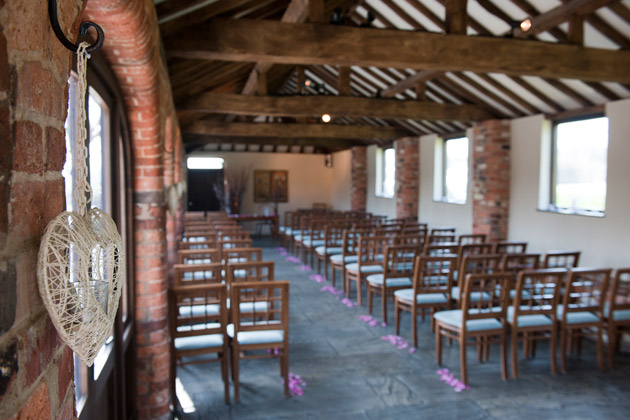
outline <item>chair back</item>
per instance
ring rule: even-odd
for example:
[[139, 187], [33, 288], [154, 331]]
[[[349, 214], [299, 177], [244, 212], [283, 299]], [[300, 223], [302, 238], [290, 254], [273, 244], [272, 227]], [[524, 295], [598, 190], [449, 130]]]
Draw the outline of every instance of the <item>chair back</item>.
[[224, 250], [228, 250], [236, 248], [248, 248], [252, 247], [252, 240], [248, 238], [249, 239], [234, 239], [231, 238], [227, 239], [221, 239], [217, 247]]
[[222, 260], [225, 264], [237, 262], [262, 261], [262, 248], [254, 247], [248, 246], [250, 247], [239, 247], [235, 248], [223, 249], [221, 256]]
[[613, 278], [611, 286], [608, 295], [608, 300], [609, 312], [611, 315], [614, 310], [630, 310], [630, 268], [617, 269], [615, 275]]
[[419, 253], [417, 246], [412, 244], [392, 244], [385, 247], [383, 263], [383, 274], [385, 279], [396, 278], [411, 278], [414, 273], [414, 268], [415, 260]]
[[200, 284], [204, 285], [211, 284], [221, 284], [223, 280], [223, 271], [224, 267], [222, 263], [211, 263], [209, 264], [178, 264], [174, 265], [174, 286], [177, 287]]
[[494, 243], [495, 247], [493, 253], [500, 254], [523, 254], [527, 252], [527, 242], [500, 241]]
[[221, 252], [218, 248], [212, 249], [209, 248], [205, 249], [187, 249], [178, 251], [178, 264], [196, 264], [221, 263]]
[[553, 268], [549, 269], [525, 270], [520, 272], [518, 276], [512, 305], [515, 311], [514, 320], [520, 315], [545, 315], [551, 318], [554, 323], [557, 319], [556, 310], [560, 295], [560, 291], [567, 273], [567, 269], [561, 268]]
[[563, 309], [563, 321], [566, 321], [567, 313], [574, 312], [590, 312], [597, 313], [602, 320], [606, 293], [612, 269], [600, 269], [576, 268], [570, 270], [567, 279], [562, 299]]
[[452, 242], [441, 244], [432, 244], [426, 241], [424, 248], [424, 255], [429, 256], [438, 256], [446, 254], [452, 254], [457, 255], [459, 250], [459, 246], [456, 242]]
[[271, 282], [239, 282], [232, 284], [230, 291], [232, 321], [234, 325], [234, 337], [238, 337], [238, 332], [273, 330], [282, 330], [284, 334], [284, 340], [288, 341], [289, 311], [289, 281], [273, 281]]
[[457, 258], [457, 254], [443, 254], [439, 256], [418, 256], [415, 263], [413, 281], [414, 295], [426, 293], [427, 294], [442, 293], [450, 296], [451, 290], [453, 283], [453, 273], [455, 269]]
[[543, 262], [543, 268], [572, 268], [577, 267], [579, 262], [579, 258], [581, 253], [580, 251], [550, 251], [545, 254]]
[[386, 236], [375, 236], [361, 235], [358, 239], [358, 245], [357, 249], [358, 261], [359, 266], [377, 265], [381, 265], [383, 261], [385, 249], [387, 246], [393, 243], [392, 237]]
[[502, 258], [500, 271], [509, 272], [516, 276], [520, 271], [528, 269], [538, 269], [540, 262], [540, 254], [524, 253], [505, 253]]
[[227, 279], [228, 289], [233, 284], [237, 282], [255, 282], [274, 281], [274, 261], [250, 261], [248, 262], [236, 262], [228, 263], [226, 268], [227, 274]]
[[186, 249], [215, 249], [219, 247], [218, 241], [214, 240], [208, 240], [204, 241], [179, 241], [179, 250]]
[[458, 245], [455, 234], [441, 233], [438, 234], [430, 233], [427, 239], [427, 243], [431, 245], [434, 244], [454, 244]]
[[[227, 311], [226, 306], [227, 290], [225, 285], [219, 284], [208, 284], [177, 287], [169, 290], [169, 326], [172, 344], [177, 338], [184, 337], [199, 336], [219, 334], [223, 336], [225, 342], [225, 330], [227, 322]], [[198, 354], [204, 353], [203, 349], [196, 349], [193, 353]], [[212, 347], [221, 347], [222, 345]]]
[[460, 235], [458, 238], [458, 242], [460, 245], [473, 244], [481, 244], [486, 242], [486, 234], [463, 234], [465, 235]]
[[493, 244], [487, 243], [471, 243], [467, 244], [460, 244], [457, 253], [459, 257], [458, 266], [464, 256], [471, 255], [491, 254], [494, 248]]
[[467, 274], [465, 278], [462, 296], [462, 303], [463, 325], [466, 325], [466, 320], [485, 319], [493, 318], [504, 321], [506, 318], [507, 308], [509, 300], [509, 292], [512, 287], [513, 277], [510, 273], [479, 273], [475, 274]]
[[471, 254], [467, 255], [464, 255], [459, 262], [457, 273], [457, 285], [459, 289], [459, 294], [456, 300], [461, 303], [464, 290], [464, 283], [465, 279], [468, 274], [480, 274], [495, 273], [499, 272], [499, 269], [502, 258], [500, 255], [494, 254]]
[[401, 245], [414, 245], [418, 249], [418, 253], [421, 254], [424, 252], [424, 248], [426, 239], [426, 235], [421, 234], [417, 234], [411, 233], [412, 234], [401, 233], [394, 238], [394, 242]]

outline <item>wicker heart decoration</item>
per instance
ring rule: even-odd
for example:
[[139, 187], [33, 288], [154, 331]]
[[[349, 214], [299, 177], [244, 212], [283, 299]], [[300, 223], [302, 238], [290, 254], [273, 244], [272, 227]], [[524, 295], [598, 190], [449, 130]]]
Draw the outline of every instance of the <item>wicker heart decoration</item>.
[[124, 252], [121, 238], [112, 219], [100, 209], [94, 208], [88, 212], [86, 216], [82, 216], [75, 212], [63, 212], [49, 223], [41, 243], [38, 258], [38, 285], [41, 296], [55, 326], [61, 337], [87, 365], [91, 366], [98, 352], [108, 337], [112, 328], [117, 310], [126, 270]]

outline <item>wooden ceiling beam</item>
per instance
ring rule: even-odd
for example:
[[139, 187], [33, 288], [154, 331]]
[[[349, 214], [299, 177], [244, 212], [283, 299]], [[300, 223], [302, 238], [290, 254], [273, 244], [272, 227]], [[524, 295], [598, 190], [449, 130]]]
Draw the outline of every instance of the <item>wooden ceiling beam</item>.
[[384, 97], [392, 97], [399, 93], [403, 92], [408, 89], [413, 89], [419, 84], [433, 79], [444, 75], [444, 71], [432, 70], [421, 70], [415, 74], [404, 79], [384, 90], [380, 93]]
[[423, 69], [432, 70], [488, 72], [558, 78], [570, 78], [594, 81], [613, 81], [630, 84], [630, 51], [616, 51], [526, 40], [389, 30], [374, 30], [363, 28], [303, 23], [298, 24], [263, 20], [221, 20], [217, 19], [196, 31], [165, 42], [165, 49], [170, 56], [233, 61], [261, 61], [292, 64], [330, 64]]
[[444, 4], [445, 6], [445, 33], [466, 35], [468, 24], [467, 4], [467, 0], [446, 0]]
[[373, 141], [369, 141], [358, 139], [303, 138], [297, 139], [292, 138], [244, 137], [234, 137], [186, 134], [182, 136], [184, 145], [207, 144], [241, 144], [250, 145], [254, 144], [262, 146], [267, 145], [294, 146], [309, 146], [325, 148], [334, 147], [346, 148], [356, 146], [363, 146], [376, 143]]
[[251, 1], [252, 0], [219, 0], [191, 13], [189, 13], [175, 19], [165, 21], [160, 17], [159, 29], [162, 37], [165, 38], [176, 34], [181, 31], [189, 29], [190, 27], [211, 19], [216, 16], [227, 12]]
[[353, 139], [397, 139], [410, 133], [393, 127], [373, 127], [362, 125], [316, 124], [257, 123], [220, 123], [204, 120], [195, 122], [185, 129], [185, 133], [190, 134], [209, 135], [235, 137], [275, 137], [298, 138], [330, 138]]
[[522, 38], [533, 36], [557, 26], [566, 21], [572, 16], [576, 15], [585, 16], [590, 14], [596, 10], [619, 0], [571, 0], [538, 16], [532, 17], [532, 26], [529, 31], [524, 32], [519, 28], [514, 29], [514, 36]]
[[205, 113], [223, 113], [243, 115], [298, 116], [309, 116], [318, 117], [325, 112], [335, 116], [348, 116], [402, 119], [406, 118], [451, 121], [478, 121], [492, 118], [497, 116], [481, 108], [469, 105], [463, 105], [428, 103], [419, 101], [403, 101], [391, 99], [356, 97], [343, 97], [335, 96], [255, 97], [243, 95], [225, 95], [203, 94], [178, 105], [178, 110]]

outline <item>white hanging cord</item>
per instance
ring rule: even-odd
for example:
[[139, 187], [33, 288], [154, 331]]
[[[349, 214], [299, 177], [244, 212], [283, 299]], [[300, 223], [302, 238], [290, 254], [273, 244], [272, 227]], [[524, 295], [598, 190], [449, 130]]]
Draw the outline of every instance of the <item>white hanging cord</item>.
[[87, 121], [85, 101], [86, 99], [87, 83], [86, 79], [87, 61], [90, 57], [86, 50], [90, 45], [86, 42], [82, 42], [77, 49], [78, 94], [79, 116], [78, 114], [79, 126], [75, 159], [76, 183], [73, 195], [78, 207], [77, 212], [82, 216], [86, 216], [87, 207], [87, 203], [92, 201], [92, 190], [88, 180], [88, 169], [87, 162], [88, 154], [86, 121]]

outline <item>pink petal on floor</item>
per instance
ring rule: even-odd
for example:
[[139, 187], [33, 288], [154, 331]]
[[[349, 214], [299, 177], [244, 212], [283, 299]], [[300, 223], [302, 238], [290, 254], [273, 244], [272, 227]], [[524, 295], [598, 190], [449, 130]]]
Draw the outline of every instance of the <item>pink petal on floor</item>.
[[410, 354], [412, 354], [416, 352], [416, 348], [410, 348], [409, 351]]
[[381, 325], [382, 327], [386, 327], [387, 325], [387, 323], [386, 322], [382, 322]]

